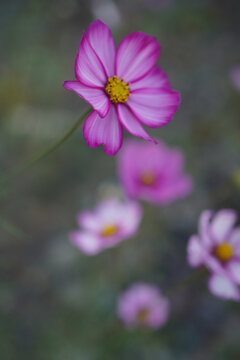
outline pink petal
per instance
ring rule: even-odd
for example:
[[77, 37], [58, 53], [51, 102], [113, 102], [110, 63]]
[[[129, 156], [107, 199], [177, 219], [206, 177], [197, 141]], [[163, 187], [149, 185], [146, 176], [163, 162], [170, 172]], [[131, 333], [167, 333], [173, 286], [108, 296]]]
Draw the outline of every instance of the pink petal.
[[110, 101], [108, 97], [106, 95], [103, 89], [88, 87], [77, 81], [66, 81], [63, 85], [67, 90], [71, 90], [78, 94], [78, 95], [86, 101], [92, 106], [94, 110], [96, 110], [101, 117], [105, 117], [110, 107]]
[[240, 292], [237, 286], [227, 278], [217, 275], [212, 275], [209, 280], [208, 285], [209, 289], [214, 295], [224, 299], [232, 299], [236, 301], [240, 301]]
[[166, 298], [162, 298], [157, 301], [155, 301], [155, 305], [150, 309], [150, 313], [148, 317], [147, 322], [148, 326], [149, 326], [156, 329], [161, 327], [167, 322], [169, 315], [169, 311], [170, 305], [169, 307], [169, 302]]
[[199, 230], [200, 238], [203, 244], [206, 248], [211, 249], [214, 245], [211, 238], [210, 229], [210, 221], [212, 217], [213, 213], [213, 212], [209, 210], [206, 210], [201, 213], [199, 221]]
[[97, 236], [87, 232], [76, 231], [72, 231], [69, 236], [70, 240], [71, 243], [77, 247], [83, 252], [88, 255], [95, 255], [101, 251], [102, 249], [101, 243]]
[[114, 41], [110, 30], [108, 26], [98, 19], [97, 21], [91, 23], [87, 31], [86, 35], [89, 42], [104, 66], [106, 73], [108, 77], [114, 77], [114, 69], [115, 55], [116, 51]]
[[221, 210], [217, 213], [212, 221], [211, 228], [211, 232], [214, 237], [216, 242], [220, 243], [224, 241], [228, 241], [228, 237], [233, 226], [237, 219], [237, 215], [235, 211], [228, 209], [224, 209], [226, 210]]
[[127, 103], [137, 118], [145, 125], [152, 127], [160, 127], [166, 125], [170, 121], [177, 110], [179, 106], [180, 102], [180, 96], [178, 92], [173, 91], [169, 89], [161, 88], [163, 89], [143, 89], [134, 91], [130, 96]]
[[140, 205], [138, 203], [134, 202], [127, 202], [122, 209], [122, 212], [121, 217], [119, 221], [119, 225], [121, 229], [121, 232], [122, 236], [127, 237], [133, 236], [137, 233], [142, 217], [142, 209]]
[[182, 171], [184, 166], [184, 157], [183, 153], [179, 150], [175, 148], [171, 149], [166, 149], [168, 150], [168, 154], [166, 156], [167, 161], [166, 162], [164, 169], [164, 173], [168, 175], [166, 176], [173, 176], [179, 174], [181, 174]]
[[240, 256], [240, 227], [236, 227], [231, 233], [229, 237], [229, 241], [234, 248], [234, 251], [235, 255]]
[[77, 79], [82, 83], [87, 86], [94, 87], [100, 87], [100, 88], [104, 87], [107, 81], [107, 76], [105, 70], [101, 61], [92, 47], [89, 43], [85, 34], [84, 33], [79, 46], [79, 50], [76, 58], [75, 65], [75, 74]]
[[83, 229], [88, 230], [94, 232], [98, 232], [100, 228], [101, 224], [97, 216], [94, 212], [86, 211], [82, 211], [84, 212], [80, 212], [77, 216], [77, 222], [79, 226], [85, 228]]
[[187, 247], [187, 256], [189, 264], [193, 267], [197, 267], [203, 264], [204, 262], [204, 258], [205, 252], [202, 246], [199, 238], [197, 235], [193, 235], [189, 240]]
[[232, 280], [239, 284], [240, 284], [240, 260], [231, 260], [227, 265], [227, 269]]
[[120, 105], [120, 103], [117, 107], [118, 115], [121, 123], [126, 130], [133, 135], [144, 139], [150, 141], [157, 143], [157, 142], [150, 137], [144, 129], [138, 120], [129, 109], [126, 105]]
[[142, 189], [140, 196], [143, 199], [148, 200], [156, 204], [164, 205], [170, 203], [175, 200], [182, 198], [188, 195], [191, 191], [193, 186], [191, 178], [185, 175], [183, 175], [176, 179], [172, 179], [168, 183], [167, 179], [166, 182], [161, 184], [156, 188], [152, 187], [148, 188], [144, 186]]
[[116, 110], [114, 106], [110, 106], [110, 110], [105, 118], [101, 118], [95, 111], [90, 114], [87, 118], [84, 124], [83, 128], [83, 132], [84, 138], [87, 143], [90, 147], [97, 147], [100, 145], [104, 145], [104, 150], [107, 154], [112, 156], [116, 154], [120, 148], [122, 144], [122, 127], [117, 117]]
[[155, 88], [169, 88], [170, 90], [171, 86], [169, 82], [167, 75], [163, 72], [159, 66], [154, 66], [154, 68], [148, 73], [146, 75], [130, 85], [130, 87], [131, 91], [138, 90], [138, 89]]
[[155, 64], [159, 56], [160, 52], [160, 47], [155, 38], [140, 32], [134, 32], [127, 36], [121, 41], [117, 50], [116, 61], [116, 74], [119, 78], [123, 78], [127, 82], [133, 82], [145, 76], [152, 68]]
[[[138, 189], [136, 187], [136, 179], [135, 181], [136, 173], [135, 167], [136, 163], [136, 152], [142, 148], [139, 145], [138, 141], [134, 140], [126, 140], [122, 148], [119, 153], [117, 160], [117, 166], [118, 176], [125, 192], [129, 197], [135, 197], [137, 193]], [[140, 156], [141, 158], [141, 153]]]

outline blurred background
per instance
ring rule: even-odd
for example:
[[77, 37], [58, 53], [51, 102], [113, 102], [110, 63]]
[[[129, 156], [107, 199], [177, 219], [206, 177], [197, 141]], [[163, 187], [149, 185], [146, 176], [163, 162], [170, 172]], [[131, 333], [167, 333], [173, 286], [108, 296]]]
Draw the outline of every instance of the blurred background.
[[161, 208], [143, 203], [145, 214], [138, 236], [94, 257], [84, 255], [68, 243], [68, 232], [76, 227], [75, 216], [80, 209], [93, 208], [97, 201], [106, 195], [119, 193], [115, 159], [106, 155], [101, 148], [91, 150], [85, 143], [80, 129], [61, 147], [35, 167], [14, 179], [8, 188], [0, 190], [0, 358], [6, 360], [24, 359], [45, 360], [126, 360], [130, 359], [149, 360], [240, 360], [240, 305], [220, 300], [209, 293], [204, 279], [174, 294], [171, 298], [171, 317], [165, 327], [158, 331], [126, 331], [115, 313], [117, 296], [134, 281], [144, 281], [158, 285], [165, 290], [193, 272], [186, 263], [186, 246], [189, 236], [197, 230], [198, 216], [203, 209], [229, 207], [240, 211], [240, 75], [236, 70], [240, 62], [240, 1], [208, 0], [37, 0], [1, 0], [0, 25], [1, 52], [0, 57], [0, 167], [2, 175], [61, 136], [88, 107], [75, 93], [64, 90], [62, 81], [74, 79], [74, 61], [83, 30], [98, 17], [111, 27], [116, 42], [130, 32], [139, 30], [156, 36], [162, 48], [159, 64], [168, 75], [174, 89], [181, 92], [182, 104], [173, 121], [165, 127], [150, 132], [170, 145], [182, 148], [186, 157], [186, 169], [193, 176], [195, 187], [191, 196]]

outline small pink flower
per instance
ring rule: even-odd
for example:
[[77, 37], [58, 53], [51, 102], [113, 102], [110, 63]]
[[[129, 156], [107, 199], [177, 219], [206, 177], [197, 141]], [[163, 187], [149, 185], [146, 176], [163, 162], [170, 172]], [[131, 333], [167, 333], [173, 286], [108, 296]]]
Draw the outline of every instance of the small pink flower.
[[85, 211], [78, 214], [77, 221], [81, 229], [70, 233], [70, 241], [83, 252], [88, 255], [95, 255], [106, 248], [113, 247], [120, 242], [135, 235], [137, 232], [142, 216], [142, 211], [140, 205], [134, 202], [127, 202], [123, 203], [114, 198], [110, 198], [99, 203], [95, 210], [91, 212]]
[[161, 49], [155, 38], [140, 32], [131, 33], [122, 40], [116, 50], [113, 38], [110, 29], [101, 20], [91, 23], [81, 40], [75, 64], [75, 74], [77, 81], [66, 81], [63, 85], [66, 89], [74, 91], [91, 105], [94, 110], [85, 121], [83, 129], [84, 138], [90, 147], [96, 147], [102, 144], [106, 153], [110, 155], [116, 155], [122, 144], [123, 128], [135, 136], [154, 142], [143, 128], [141, 123], [150, 127], [161, 127], [170, 121], [177, 110], [180, 102], [180, 94], [172, 90], [167, 77], [156, 64]]
[[141, 283], [134, 284], [128, 289], [119, 297], [117, 310], [119, 318], [124, 322], [127, 327], [148, 327], [156, 329], [162, 327], [167, 321], [169, 314], [169, 303], [167, 299], [161, 295], [160, 290], [155, 286]]
[[220, 297], [229, 299], [240, 300], [240, 292], [238, 288], [240, 284], [240, 227], [233, 228], [238, 216], [234, 210], [224, 209], [215, 214], [211, 211], [207, 210], [201, 214], [199, 222], [199, 235], [193, 235], [189, 240], [187, 251], [188, 253], [188, 261], [191, 266], [196, 267], [204, 265], [212, 273], [209, 281], [209, 288], [211, 292]]
[[234, 87], [239, 91], [240, 91], [240, 65], [237, 65], [231, 69], [230, 74], [230, 79]]
[[133, 140], [128, 140], [125, 143], [118, 157], [118, 171], [119, 177], [126, 194], [130, 197], [136, 199], [142, 199], [157, 204], [166, 204], [172, 201], [186, 196], [192, 190], [192, 181], [190, 177], [183, 172], [183, 167], [184, 161], [183, 154], [179, 150], [172, 148], [168, 148], [162, 141], [157, 145], [150, 143], [144, 143]]

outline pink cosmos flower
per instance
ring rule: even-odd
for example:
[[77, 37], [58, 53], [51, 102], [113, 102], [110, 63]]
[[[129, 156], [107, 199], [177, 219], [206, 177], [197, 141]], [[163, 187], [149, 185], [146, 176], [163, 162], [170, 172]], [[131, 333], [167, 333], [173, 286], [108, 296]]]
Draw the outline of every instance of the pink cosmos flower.
[[140, 123], [152, 127], [160, 127], [166, 124], [171, 120], [179, 105], [180, 101], [179, 93], [172, 90], [167, 77], [156, 64], [161, 49], [155, 38], [140, 32], [131, 33], [122, 40], [116, 50], [110, 29], [101, 20], [91, 23], [81, 40], [75, 64], [75, 74], [77, 81], [66, 81], [63, 85], [66, 89], [74, 91], [93, 107], [93, 112], [89, 115], [84, 124], [83, 131], [84, 138], [90, 147], [96, 147], [102, 144], [106, 153], [110, 155], [116, 154], [122, 145], [123, 128], [133, 135], [153, 142]]
[[167, 299], [162, 296], [160, 290], [155, 286], [142, 283], [135, 283], [120, 296], [118, 302], [118, 308], [117, 310], [119, 318], [124, 322], [127, 327], [150, 327], [156, 329], [162, 327], [166, 322], [168, 318], [169, 312], [169, 303]]
[[204, 265], [211, 273], [209, 281], [209, 288], [211, 292], [217, 296], [228, 299], [240, 300], [240, 291], [238, 287], [240, 283], [240, 227], [233, 228], [238, 216], [234, 210], [224, 209], [215, 214], [211, 211], [207, 210], [201, 214], [199, 222], [199, 235], [194, 235], [190, 238], [187, 249], [188, 255], [188, 261], [191, 266], [196, 267]]
[[130, 197], [136, 199], [142, 199], [157, 204], [166, 204], [172, 201], [185, 196], [192, 190], [192, 181], [190, 177], [183, 172], [184, 157], [181, 151], [174, 148], [168, 148], [162, 141], [157, 145], [150, 143], [144, 143], [133, 140], [127, 140], [118, 156], [118, 175], [125, 192]]
[[135, 235], [137, 232], [142, 216], [142, 210], [138, 203], [128, 201], [128, 202], [123, 203], [114, 198], [109, 198], [98, 204], [95, 210], [91, 212], [87, 211], [83, 211], [77, 215], [77, 222], [80, 227], [80, 230], [76, 230], [70, 233], [70, 241], [83, 252], [88, 255], [95, 255], [106, 248], [113, 247], [120, 242]]

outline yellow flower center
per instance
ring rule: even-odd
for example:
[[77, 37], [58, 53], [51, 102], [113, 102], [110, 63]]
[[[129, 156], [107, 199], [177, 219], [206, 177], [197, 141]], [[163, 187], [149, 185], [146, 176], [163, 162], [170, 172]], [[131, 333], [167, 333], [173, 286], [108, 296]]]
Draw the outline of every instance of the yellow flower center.
[[149, 314], [149, 310], [146, 308], [142, 308], [144, 309], [140, 309], [137, 315], [137, 319], [138, 323], [142, 324], [142, 325], [146, 324]]
[[155, 180], [155, 175], [149, 172], [149, 173], [147, 172], [143, 174], [142, 175], [140, 180], [142, 184], [146, 186], [150, 186], [154, 184]]
[[226, 242], [219, 245], [215, 248], [214, 253], [220, 261], [225, 262], [226, 262], [232, 258], [234, 254], [233, 247], [228, 243]]
[[111, 78], [108, 78], [108, 80], [107, 84], [105, 88], [105, 92], [108, 94], [110, 99], [112, 103], [117, 104], [120, 102], [121, 103], [125, 103], [130, 95], [130, 92], [128, 86], [129, 84], [125, 82], [124, 83], [124, 79], [119, 79], [116, 75]]
[[118, 230], [117, 226], [115, 225], [113, 225], [111, 224], [106, 226], [102, 229], [101, 234], [102, 236], [107, 237], [114, 235]]

